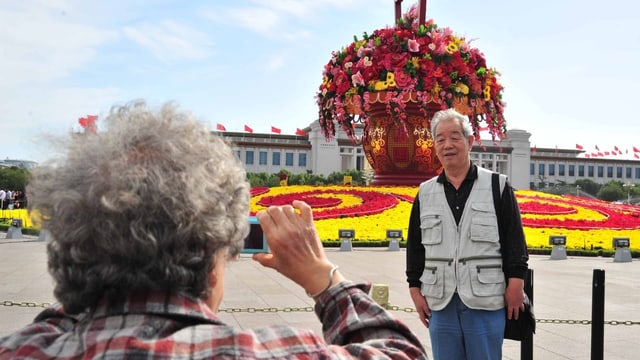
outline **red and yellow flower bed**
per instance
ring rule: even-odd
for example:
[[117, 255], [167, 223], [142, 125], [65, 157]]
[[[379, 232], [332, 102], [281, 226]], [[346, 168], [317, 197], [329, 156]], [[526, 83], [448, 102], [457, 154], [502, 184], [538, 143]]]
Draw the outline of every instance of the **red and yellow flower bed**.
[[[355, 241], [385, 240], [387, 229], [401, 229], [406, 237], [409, 215], [414, 197], [417, 192], [417, 187], [389, 186], [306, 186], [302, 185], [268, 188], [252, 188], [251, 210], [252, 214], [271, 205], [289, 204], [294, 200], [303, 200], [314, 208], [314, 217], [321, 239], [326, 240], [338, 240], [338, 229], [355, 229]], [[607, 202], [569, 195], [561, 196], [526, 190], [520, 190], [515, 192], [519, 203], [528, 246], [532, 248], [548, 247], [548, 240], [550, 235], [566, 235], [568, 249], [612, 249], [612, 238], [617, 237], [630, 238], [631, 249], [640, 249], [640, 206], [613, 204]]]

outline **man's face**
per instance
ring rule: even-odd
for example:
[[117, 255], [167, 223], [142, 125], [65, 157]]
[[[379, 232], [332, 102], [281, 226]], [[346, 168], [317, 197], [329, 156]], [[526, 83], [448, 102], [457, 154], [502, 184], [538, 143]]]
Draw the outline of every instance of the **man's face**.
[[461, 126], [454, 119], [447, 119], [440, 122], [436, 128], [435, 145], [436, 154], [446, 171], [458, 168], [467, 168], [470, 162], [469, 152], [473, 142], [473, 136], [465, 137]]

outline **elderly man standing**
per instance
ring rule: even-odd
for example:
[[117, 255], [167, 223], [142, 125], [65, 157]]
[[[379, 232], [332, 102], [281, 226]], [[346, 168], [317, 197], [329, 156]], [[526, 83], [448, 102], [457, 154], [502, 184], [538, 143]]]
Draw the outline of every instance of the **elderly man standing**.
[[[528, 255], [519, 210], [513, 190], [502, 174], [500, 182], [504, 184], [498, 213], [494, 208], [491, 172], [472, 164], [469, 155], [475, 139], [468, 118], [452, 109], [437, 112], [430, 123], [435, 145], [435, 151], [444, 169], [440, 175], [421, 184], [410, 214], [406, 260], [406, 273], [411, 296], [421, 321], [429, 330], [434, 359], [460, 360], [467, 359], [501, 359], [506, 318], [518, 317], [519, 309], [524, 309], [524, 278], [528, 265]], [[498, 217], [502, 228], [498, 227]]]

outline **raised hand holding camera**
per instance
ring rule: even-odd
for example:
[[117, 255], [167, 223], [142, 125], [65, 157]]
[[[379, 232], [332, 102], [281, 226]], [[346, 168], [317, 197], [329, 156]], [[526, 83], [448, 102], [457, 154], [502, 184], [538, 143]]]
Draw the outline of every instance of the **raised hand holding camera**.
[[313, 214], [310, 206], [302, 201], [293, 201], [292, 205], [273, 206], [256, 214], [264, 233], [271, 253], [259, 253], [253, 255], [253, 259], [257, 261], [262, 265], [274, 269], [301, 286], [310, 294], [317, 294], [330, 287], [344, 280], [341, 274], [335, 270], [333, 265], [326, 256], [313, 221]]

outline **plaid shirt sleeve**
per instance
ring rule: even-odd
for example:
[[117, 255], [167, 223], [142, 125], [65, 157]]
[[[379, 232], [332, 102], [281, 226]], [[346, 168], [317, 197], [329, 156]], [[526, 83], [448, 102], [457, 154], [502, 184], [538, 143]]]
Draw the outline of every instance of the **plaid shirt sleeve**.
[[340, 348], [331, 345], [331, 351], [342, 354], [349, 355], [344, 358], [373, 359], [426, 359], [425, 350], [417, 338], [408, 327], [375, 302], [368, 296], [370, 285], [358, 284], [346, 281], [333, 287], [319, 296], [315, 309], [316, 313], [323, 325], [324, 337], [328, 343], [341, 346]]
[[201, 301], [172, 295], [148, 297], [140, 301], [105, 308], [104, 313], [97, 312], [71, 317], [58, 305], [45, 310], [32, 323], [21, 330], [0, 340], [0, 360], [9, 359], [143, 358], [166, 359], [205, 359], [218, 358], [251, 359], [427, 359], [420, 342], [403, 323], [395, 319], [368, 296], [369, 285], [342, 282], [320, 295], [315, 310], [323, 325], [324, 339], [311, 331], [283, 325], [275, 325], [256, 329], [242, 330], [222, 323]]

